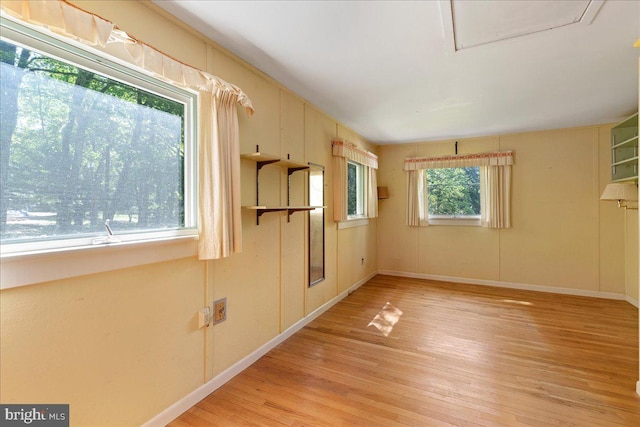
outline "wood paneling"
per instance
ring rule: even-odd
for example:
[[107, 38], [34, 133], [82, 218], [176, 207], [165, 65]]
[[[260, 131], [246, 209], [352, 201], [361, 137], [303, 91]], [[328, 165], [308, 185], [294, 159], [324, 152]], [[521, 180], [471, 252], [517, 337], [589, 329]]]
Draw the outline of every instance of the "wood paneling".
[[281, 142], [281, 157], [302, 163], [305, 163], [305, 155], [304, 151], [305, 147], [304, 134], [304, 105], [302, 101], [287, 91], [280, 89], [280, 106], [281, 110], [280, 114], [281, 124], [280, 134]]
[[[377, 276], [176, 420], [172, 426], [246, 425], [323, 426], [350, 425], [375, 426], [515, 426], [637, 426], [640, 420], [640, 399], [634, 390], [638, 372], [638, 311], [627, 302], [385, 276]], [[388, 302], [403, 313], [387, 337], [370, 323]]]

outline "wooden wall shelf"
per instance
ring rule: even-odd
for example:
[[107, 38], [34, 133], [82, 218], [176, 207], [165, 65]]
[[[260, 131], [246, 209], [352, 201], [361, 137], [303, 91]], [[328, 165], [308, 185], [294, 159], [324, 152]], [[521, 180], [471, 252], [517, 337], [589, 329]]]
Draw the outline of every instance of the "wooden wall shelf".
[[288, 216], [288, 223], [290, 220], [290, 216], [294, 213], [304, 211], [309, 211], [317, 209], [324, 209], [327, 207], [325, 206], [265, 206], [243, 206], [244, 209], [256, 211], [257, 219], [265, 213], [274, 212], [282, 212], [286, 211]]
[[[244, 209], [253, 210], [256, 212], [256, 224], [259, 225], [259, 219], [263, 214], [271, 212], [280, 212], [287, 211], [288, 219], [289, 223], [290, 217], [295, 212], [314, 210], [320, 208], [326, 208], [326, 206], [289, 206], [289, 193], [290, 185], [289, 178], [293, 173], [303, 170], [308, 170], [311, 166], [303, 163], [292, 161], [288, 159], [283, 159], [278, 156], [266, 153], [260, 152], [258, 147], [256, 147], [256, 152], [244, 154], [240, 158], [256, 162], [256, 205], [250, 206], [243, 206]], [[287, 184], [287, 206], [268, 206], [260, 205], [259, 200], [259, 195], [260, 181], [259, 176], [261, 168], [268, 165], [273, 165], [287, 170], [288, 177]]]

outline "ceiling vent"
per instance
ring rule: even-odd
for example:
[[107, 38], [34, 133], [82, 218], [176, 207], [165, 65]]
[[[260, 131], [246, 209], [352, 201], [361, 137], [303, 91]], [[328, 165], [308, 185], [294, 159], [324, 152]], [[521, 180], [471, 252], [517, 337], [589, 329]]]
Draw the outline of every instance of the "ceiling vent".
[[455, 52], [518, 37], [525, 36], [574, 24], [589, 25], [594, 19], [605, 0], [576, 0], [568, 1], [546, 0], [494, 1], [476, 1], [440, 0], [440, 7], [445, 38], [448, 52]]

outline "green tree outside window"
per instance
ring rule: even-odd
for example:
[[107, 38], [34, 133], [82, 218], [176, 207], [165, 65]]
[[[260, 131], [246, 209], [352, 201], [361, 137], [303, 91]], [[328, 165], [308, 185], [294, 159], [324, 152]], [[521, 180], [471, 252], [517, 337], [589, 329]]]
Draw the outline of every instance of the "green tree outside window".
[[429, 215], [464, 216], [477, 216], [481, 214], [480, 197], [480, 178], [479, 167], [469, 167], [465, 168], [452, 168], [430, 169], [426, 170], [428, 198]]

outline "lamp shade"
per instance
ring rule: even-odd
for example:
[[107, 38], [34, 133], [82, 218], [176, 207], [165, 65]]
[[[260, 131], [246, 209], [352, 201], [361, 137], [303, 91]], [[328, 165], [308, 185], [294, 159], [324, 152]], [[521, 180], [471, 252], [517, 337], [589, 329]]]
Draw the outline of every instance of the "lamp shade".
[[637, 185], [628, 183], [611, 183], [606, 186], [599, 200], [614, 200], [616, 201], [620, 200], [633, 201], [638, 201], [638, 189]]

